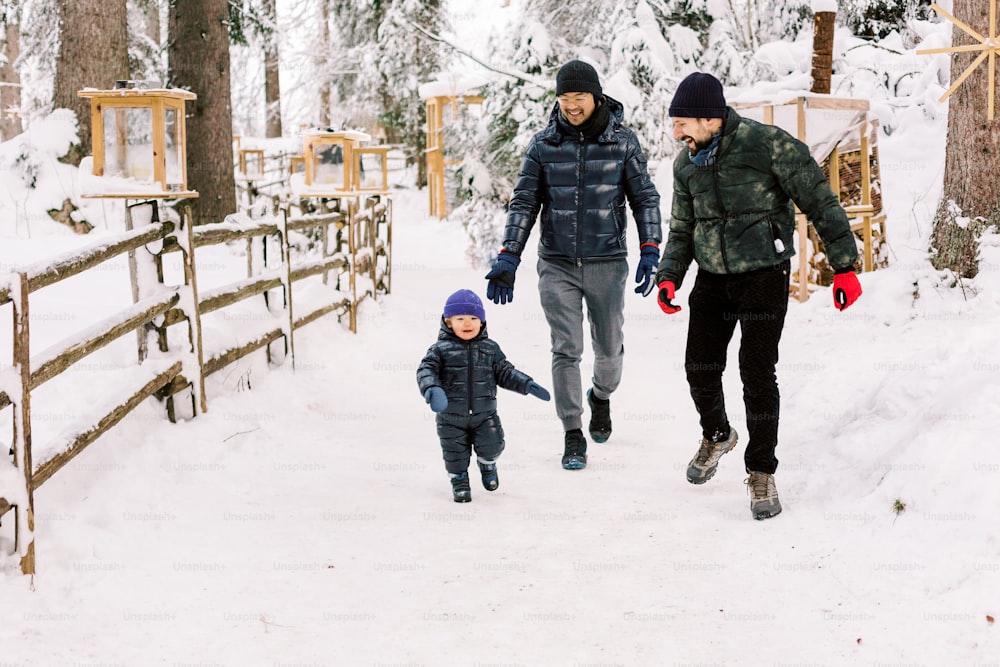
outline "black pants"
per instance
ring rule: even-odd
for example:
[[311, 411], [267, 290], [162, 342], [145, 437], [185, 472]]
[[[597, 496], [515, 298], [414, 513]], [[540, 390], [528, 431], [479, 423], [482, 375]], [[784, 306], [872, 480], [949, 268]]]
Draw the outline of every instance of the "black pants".
[[447, 472], [454, 474], [463, 472], [468, 469], [473, 448], [479, 458], [486, 460], [495, 460], [504, 450], [504, 433], [498, 414], [494, 412], [480, 413], [471, 415], [443, 412], [436, 416], [437, 431]]
[[790, 263], [786, 261], [774, 267], [741, 274], [720, 275], [699, 271], [689, 301], [691, 311], [686, 352], [685, 368], [692, 397], [699, 414], [703, 434], [707, 439], [720, 431], [728, 433], [729, 424], [723, 394], [722, 375], [726, 366], [727, 349], [738, 322], [741, 330], [739, 366], [743, 386], [749, 439], [744, 458], [747, 471], [774, 473], [778, 464], [776, 453], [780, 400], [775, 371], [778, 355], [778, 348], [788, 304]]

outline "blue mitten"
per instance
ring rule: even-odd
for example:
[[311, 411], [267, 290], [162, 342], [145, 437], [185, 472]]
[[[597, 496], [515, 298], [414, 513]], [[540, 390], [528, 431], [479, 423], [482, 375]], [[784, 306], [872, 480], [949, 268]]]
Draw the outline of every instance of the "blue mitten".
[[447, 408], [448, 402], [447, 397], [444, 391], [441, 387], [434, 386], [427, 389], [424, 395], [425, 400], [430, 406], [433, 412], [437, 413], [443, 411]]
[[485, 277], [488, 281], [487, 298], [491, 300], [496, 304], [505, 304], [513, 301], [513, 289], [516, 270], [520, 262], [520, 257], [512, 253], [501, 250], [491, 270]]
[[655, 286], [653, 275], [657, 268], [659, 263], [660, 252], [658, 247], [651, 243], [643, 244], [641, 250], [641, 254], [635, 277], [635, 282], [639, 285], [634, 289], [635, 293], [647, 296], [652, 292]]
[[550, 393], [544, 388], [532, 380], [527, 387], [527, 393], [528, 393], [544, 401], [550, 401]]

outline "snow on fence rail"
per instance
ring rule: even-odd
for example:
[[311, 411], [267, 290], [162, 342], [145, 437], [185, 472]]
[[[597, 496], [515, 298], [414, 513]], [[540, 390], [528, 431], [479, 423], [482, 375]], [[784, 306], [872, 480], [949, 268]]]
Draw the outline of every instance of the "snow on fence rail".
[[[228, 222], [193, 227], [188, 208], [181, 208], [179, 226], [151, 215], [150, 221], [134, 229], [131, 208], [126, 207], [127, 231], [75, 252], [0, 277], [0, 305], [11, 303], [13, 316], [12, 366], [0, 372], [0, 410], [12, 408], [11, 460], [0, 460], [0, 518], [14, 509], [14, 546], [23, 574], [34, 574], [34, 490], [144, 401], [153, 396], [164, 402], [170, 422], [176, 419], [174, 396], [190, 390], [192, 415], [207, 411], [204, 378], [262, 347], [271, 359], [270, 344], [281, 339], [294, 368], [294, 330], [330, 313], [349, 315], [351, 331], [356, 331], [358, 305], [366, 298], [389, 292], [391, 281], [391, 202], [375, 197], [362, 203], [348, 204], [347, 211], [292, 217], [286, 208], [279, 217], [242, 223]], [[87, 272], [127, 252], [134, 305], [78, 331], [37, 354], [30, 352], [30, 295], [45, 287]], [[68, 370], [84, 358], [133, 331], [137, 336], [137, 364], [124, 374], [115, 395], [92, 397], [93, 413], [68, 432], [38, 448], [31, 445], [31, 391]], [[261, 329], [233, 346], [204, 340], [200, 317], [262, 295], [270, 313], [272, 292], [281, 297], [280, 313]], [[247, 278], [198, 293], [196, 250], [206, 246], [246, 242]], [[304, 232], [317, 229], [321, 240], [318, 256], [294, 257], [288, 232]], [[313, 276], [322, 276], [322, 296], [301, 308], [293, 307], [293, 284]], [[164, 285], [163, 258], [177, 251], [182, 254], [183, 285]], [[168, 346], [168, 330], [175, 325], [186, 325], [186, 351]], [[40, 463], [33, 463], [33, 451], [42, 454]], [[157, 202], [142, 203], [155, 208]]]

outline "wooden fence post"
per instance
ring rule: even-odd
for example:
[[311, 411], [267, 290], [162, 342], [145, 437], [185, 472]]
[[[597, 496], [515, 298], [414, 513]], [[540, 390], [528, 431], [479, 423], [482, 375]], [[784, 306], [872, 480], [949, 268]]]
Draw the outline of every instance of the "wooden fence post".
[[349, 276], [351, 298], [350, 315], [350, 329], [353, 333], [357, 333], [357, 319], [358, 303], [356, 273], [357, 269], [357, 257], [359, 241], [358, 234], [359, 225], [356, 219], [359, 212], [357, 204], [353, 198], [347, 201], [347, 222], [349, 246], [350, 271]]
[[288, 216], [287, 210], [277, 219], [281, 242], [281, 248], [284, 264], [283, 282], [285, 282], [285, 301], [287, 314], [286, 354], [290, 355], [293, 372], [295, 368], [294, 336], [295, 320], [293, 306], [293, 293], [291, 247], [288, 236]]
[[[184, 205], [179, 212], [181, 216], [180, 225], [185, 229], [182, 246], [186, 284], [182, 290], [188, 292], [187, 299], [181, 299], [181, 307], [188, 319], [190, 341], [197, 368], [193, 370], [187, 362], [182, 374], [192, 382], [196, 396], [196, 403], [202, 413], [207, 412], [207, 400], [205, 392], [205, 375], [202, 332], [200, 320], [200, 309], [196, 273], [194, 229], [190, 206]], [[178, 241], [182, 240], [179, 236]]]
[[29, 321], [29, 278], [25, 271], [16, 274], [18, 283], [10, 292], [13, 299], [13, 363], [20, 377], [21, 391], [13, 417], [14, 429], [14, 462], [23, 480], [25, 494], [11, 504], [16, 505], [15, 522], [15, 548], [20, 558], [20, 566], [23, 574], [34, 575], [35, 571], [33, 482], [33, 468], [31, 443], [30, 396], [31, 383]]

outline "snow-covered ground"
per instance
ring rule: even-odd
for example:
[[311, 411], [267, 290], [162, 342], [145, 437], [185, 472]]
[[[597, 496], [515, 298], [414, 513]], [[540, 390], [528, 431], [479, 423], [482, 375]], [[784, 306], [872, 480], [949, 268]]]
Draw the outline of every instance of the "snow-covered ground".
[[[945, 287], [923, 258], [923, 242], [939, 189], [942, 143], [917, 145], [918, 127], [884, 140], [882, 150], [894, 261], [890, 269], [861, 276], [866, 293], [851, 310], [836, 312], [826, 291], [790, 308], [779, 372], [784, 401], [777, 480], [785, 512], [770, 521], [752, 521], [739, 453], [724, 459], [717, 476], [704, 488], [687, 484], [683, 472], [700, 435], [682, 372], [687, 310], [667, 319], [651, 299], [628, 295], [625, 381], [613, 398], [614, 435], [607, 444], [592, 444], [586, 471], [561, 470], [562, 433], [551, 404], [505, 392], [499, 401], [508, 447], [500, 462], [501, 488], [492, 494], [474, 486], [472, 504], [452, 503], [431, 413], [416, 390], [414, 367], [434, 339], [445, 296], [461, 286], [484, 292], [483, 271], [467, 266], [463, 233], [455, 226], [424, 219], [425, 192], [401, 189], [396, 196], [393, 294], [363, 307], [357, 336], [331, 316], [296, 332], [297, 367], [267, 368], [261, 353], [209, 379], [209, 413], [172, 426], [152, 399], [36, 492], [38, 572], [32, 591], [7, 557], [0, 583], [0, 665], [581, 665], [998, 664], [1000, 637], [990, 618], [1000, 612], [1000, 550], [994, 533], [1000, 519], [1000, 450], [990, 446], [1000, 408], [996, 330], [1000, 308], [1000, 261], [989, 251], [982, 276], [962, 289]], [[504, 307], [486, 304], [490, 332], [517, 366], [550, 388], [548, 340], [530, 255], [519, 273], [515, 301]], [[725, 378], [734, 424], [744, 431], [738, 374], [732, 367]], [[5, 554], [11, 546], [9, 515], [0, 536]], [[70, 315], [86, 305], [62, 304]]]
[[[860, 276], [865, 295], [846, 312], [835, 311], [827, 290], [790, 307], [778, 373], [783, 399], [777, 483], [785, 511], [767, 522], [752, 521], [739, 448], [705, 487], [690, 486], [683, 475], [700, 435], [682, 369], [688, 310], [668, 319], [650, 299], [627, 294], [625, 379], [612, 401], [615, 432], [608, 444], [591, 444], [586, 471], [561, 470], [562, 432], [552, 404], [504, 391], [498, 408], [508, 437], [496, 493], [474, 486], [472, 504], [453, 504], [430, 411], [416, 389], [415, 366], [436, 336], [443, 301], [458, 288], [485, 292], [484, 270], [470, 267], [460, 226], [426, 219], [426, 191], [395, 191], [393, 294], [363, 305], [357, 336], [331, 315], [296, 332], [296, 363], [269, 367], [259, 352], [208, 379], [208, 413], [170, 425], [159, 402], [149, 400], [40, 488], [35, 495], [37, 577], [20, 577], [11, 551], [13, 515], [4, 516], [0, 544], [0, 667], [68, 665], [350, 665], [542, 665], [1000, 665], [1000, 542], [1000, 450], [993, 446], [1000, 413], [1000, 357], [995, 348], [1000, 309], [1000, 236], [983, 240], [981, 275], [956, 287], [925, 260], [931, 218], [941, 194], [945, 124], [935, 100], [944, 90], [931, 72], [915, 87], [923, 103], [872, 99], [890, 135], [879, 138], [891, 268]], [[0, 150], [7, 194], [0, 193], [0, 273], [90, 243], [41, 217], [59, 201], [69, 173], [48, 156], [64, 139], [62, 132], [36, 132], [34, 148]], [[32, 296], [32, 346], [37, 351], [130, 302], [123, 260]], [[551, 390], [548, 330], [538, 302], [532, 242], [511, 305], [486, 304], [489, 332], [515, 364]], [[88, 358], [85, 381], [47, 384], [32, 403], [36, 452], [81, 414], [135, 356], [128, 340]], [[243, 267], [235, 249], [208, 254], [203, 290]], [[732, 422], [746, 434], [735, 356], [725, 379]], [[18, 156], [34, 165], [46, 189], [31, 195], [19, 179]], [[94, 204], [95, 238], [116, 227], [116, 208]], [[10, 347], [9, 306], [0, 307], [0, 351]], [[801, 61], [802, 44], [772, 49], [771, 56]], [[215, 322], [215, 333], [238, 335], [243, 319]], [[868, 98], [865, 79], [854, 77], [845, 93]], [[458, 15], [459, 33], [479, 26], [473, 14]], [[669, 168], [656, 171], [661, 192], [669, 193]], [[0, 415], [0, 447], [10, 433], [9, 415]], [[871, 52], [856, 48], [850, 58], [872, 60]]]

